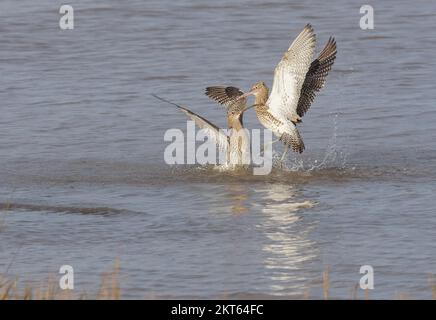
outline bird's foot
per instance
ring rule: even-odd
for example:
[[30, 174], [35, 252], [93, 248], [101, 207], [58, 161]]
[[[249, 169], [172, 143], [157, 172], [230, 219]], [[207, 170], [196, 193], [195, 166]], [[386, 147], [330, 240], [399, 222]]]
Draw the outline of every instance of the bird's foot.
[[292, 116], [290, 120], [294, 123], [300, 123], [302, 122], [302, 118], [300, 116], [296, 115], [295, 115], [293, 116]]

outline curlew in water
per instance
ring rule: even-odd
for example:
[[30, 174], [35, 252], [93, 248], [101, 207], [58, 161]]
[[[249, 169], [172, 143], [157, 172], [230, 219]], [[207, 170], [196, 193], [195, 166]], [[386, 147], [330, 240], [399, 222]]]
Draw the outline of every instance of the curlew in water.
[[[301, 118], [309, 109], [316, 95], [324, 85], [328, 74], [331, 69], [336, 57], [336, 43], [333, 37], [329, 39], [326, 45], [317, 58], [312, 61], [316, 42], [316, 37], [312, 26], [308, 24], [291, 44], [275, 69], [273, 84], [271, 93], [264, 82], [260, 81], [253, 85], [250, 91], [236, 97], [231, 94], [220, 96], [208, 95], [213, 99], [221, 103], [230, 103], [239, 99], [245, 99], [250, 95], [255, 95], [255, 110], [258, 118], [262, 125], [272, 131], [285, 145], [285, 150], [282, 156], [283, 160], [289, 147], [300, 154], [304, 151], [305, 146], [296, 125], [301, 122]], [[228, 93], [240, 92], [239, 88], [229, 87]], [[226, 94], [226, 88], [222, 91]]]

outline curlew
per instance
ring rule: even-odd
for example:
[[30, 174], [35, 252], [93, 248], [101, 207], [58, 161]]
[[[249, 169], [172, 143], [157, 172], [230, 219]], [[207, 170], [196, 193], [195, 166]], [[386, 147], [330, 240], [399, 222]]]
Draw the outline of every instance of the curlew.
[[[271, 95], [268, 88], [264, 82], [260, 81], [254, 84], [249, 91], [236, 97], [231, 94], [218, 97], [208, 95], [218, 102], [228, 104], [239, 99], [244, 100], [250, 95], [255, 95], [255, 110], [258, 118], [262, 125], [271, 130], [278, 139], [284, 143], [285, 149], [282, 156], [282, 161], [290, 148], [299, 153], [304, 152], [305, 146], [296, 125], [301, 122], [301, 118], [309, 109], [316, 95], [324, 85], [328, 74], [335, 60], [337, 51], [335, 39], [331, 36], [324, 48], [316, 59], [312, 61], [316, 42], [316, 37], [312, 27], [309, 23], [295, 39], [289, 47], [275, 69]], [[238, 88], [230, 87], [229, 93], [240, 91]]]
[[176, 106], [192, 120], [197, 126], [205, 131], [208, 137], [214, 141], [219, 149], [225, 153], [226, 157], [226, 161], [225, 165], [234, 168], [238, 166], [248, 165], [250, 162], [250, 145], [249, 136], [243, 125], [243, 112], [252, 107], [247, 107], [246, 102], [247, 98], [240, 98], [244, 93], [237, 89], [232, 92], [229, 92], [236, 88], [228, 87], [212, 87], [206, 89], [206, 94], [217, 98], [225, 95], [231, 97], [232, 101], [221, 101], [221, 104], [225, 106], [227, 110], [227, 114], [228, 134], [217, 126], [205, 118], [193, 112], [186, 108], [155, 95], [152, 95], [157, 99]]

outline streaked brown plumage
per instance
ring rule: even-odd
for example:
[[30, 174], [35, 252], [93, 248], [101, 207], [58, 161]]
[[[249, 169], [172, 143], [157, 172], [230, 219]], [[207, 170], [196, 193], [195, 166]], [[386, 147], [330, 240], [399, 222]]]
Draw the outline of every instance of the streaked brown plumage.
[[268, 88], [264, 82], [257, 82], [247, 93], [236, 95], [231, 93], [242, 91], [234, 87], [222, 88], [219, 94], [209, 96], [215, 100], [230, 106], [235, 99], [245, 98], [251, 94], [255, 96], [255, 111], [260, 122], [267, 128], [271, 129], [274, 133], [285, 145], [300, 153], [306, 148], [295, 124], [301, 122], [301, 118], [309, 109], [316, 95], [324, 85], [327, 76], [335, 60], [337, 51], [335, 39], [331, 37], [317, 59], [312, 60], [316, 39], [312, 26], [308, 24], [292, 43], [275, 70], [274, 81], [270, 96]]
[[244, 94], [242, 91], [235, 87], [227, 86], [229, 87], [221, 86], [215, 86], [213, 87], [207, 87], [205, 91], [205, 94], [214, 100], [221, 104], [226, 106], [227, 107], [234, 105], [236, 99], [243, 95]]
[[[197, 114], [186, 108], [155, 95], [152, 96], [162, 101], [175, 105], [192, 120], [193, 120], [198, 127], [206, 131], [206, 134], [215, 142], [219, 149], [225, 152], [226, 156], [226, 164], [233, 166], [247, 165], [250, 161], [250, 147], [248, 134], [243, 126], [243, 114], [246, 110], [246, 99], [243, 98], [229, 104], [227, 108], [227, 118], [229, 133], [227, 134], [221, 129], [205, 118]], [[223, 87], [215, 87], [211, 90], [217, 94], [220, 92], [225, 92], [219, 88], [226, 89]], [[231, 89], [226, 91], [233, 99], [238, 98]], [[242, 96], [243, 92], [239, 92], [238, 96]]]
[[319, 55], [318, 58], [313, 61], [306, 76], [301, 92], [297, 108], [297, 114], [301, 117], [307, 112], [315, 98], [317, 92], [321, 90], [325, 84], [326, 79], [328, 74], [332, 67], [336, 58], [336, 42], [333, 37], [330, 37], [326, 45]]

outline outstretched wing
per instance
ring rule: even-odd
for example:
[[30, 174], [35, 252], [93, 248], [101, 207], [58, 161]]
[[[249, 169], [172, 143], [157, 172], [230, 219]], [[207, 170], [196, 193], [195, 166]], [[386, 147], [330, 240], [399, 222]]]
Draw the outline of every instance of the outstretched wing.
[[222, 86], [214, 86], [210, 87], [206, 87], [205, 94], [210, 98], [214, 100], [220, 104], [225, 106], [228, 107], [232, 105], [235, 99], [242, 95], [243, 93], [240, 89], [235, 87], [229, 86], [228, 87]]
[[229, 137], [218, 127], [204, 118], [200, 116], [186, 108], [179, 106], [178, 107], [180, 110], [193, 120], [198, 127], [206, 131], [207, 136], [211, 138], [217, 145], [221, 150], [228, 151], [229, 142]]
[[319, 55], [318, 58], [313, 61], [306, 75], [306, 77], [301, 90], [301, 94], [299, 100], [297, 108], [297, 114], [301, 117], [307, 112], [315, 98], [317, 92], [319, 92], [324, 85], [328, 74], [332, 67], [336, 58], [337, 49], [335, 39], [330, 37], [326, 45], [322, 51]]
[[240, 89], [235, 87], [229, 86], [228, 87], [222, 86], [214, 86], [206, 88], [205, 93], [208, 97], [222, 105], [226, 107], [230, 111], [234, 110], [237, 111], [243, 110], [246, 106], [247, 98], [241, 99], [236, 99], [245, 93], [240, 90]]
[[274, 79], [271, 93], [267, 102], [270, 112], [283, 117], [288, 117], [293, 114], [295, 114], [304, 81], [312, 60], [315, 46], [316, 38], [312, 26], [308, 24], [292, 43], [275, 69]]
[[227, 152], [229, 145], [230, 141], [228, 136], [218, 127], [204, 118], [191, 111], [190, 110], [170, 101], [160, 97], [152, 93], [152, 96], [160, 100], [173, 105], [180, 109], [184, 113], [195, 122], [198, 127], [205, 130], [207, 135], [216, 143], [220, 150]]

